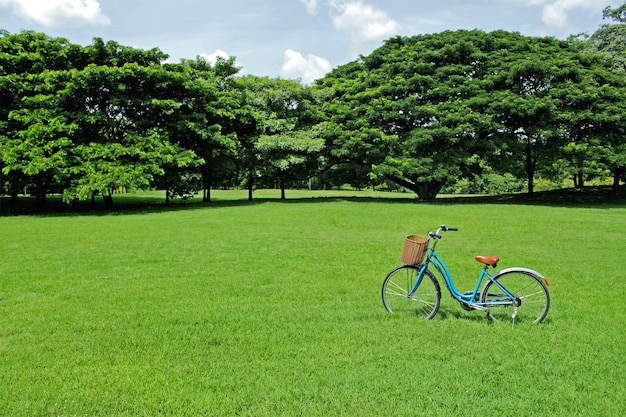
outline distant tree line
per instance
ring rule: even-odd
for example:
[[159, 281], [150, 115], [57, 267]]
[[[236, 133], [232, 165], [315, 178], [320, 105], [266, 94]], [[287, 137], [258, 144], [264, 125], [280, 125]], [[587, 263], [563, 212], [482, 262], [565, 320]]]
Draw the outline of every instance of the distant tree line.
[[610, 21], [591, 36], [572, 38], [566, 41], [526, 36], [511, 32], [449, 31], [436, 34], [391, 38], [369, 55], [337, 68], [310, 87], [288, 79], [241, 75], [233, 57], [210, 63], [200, 57], [171, 64], [159, 49], [141, 50], [96, 38], [91, 45], [83, 46], [30, 31], [13, 34], [0, 30], [0, 193], [17, 199], [19, 194], [30, 193], [43, 205], [50, 193], [60, 193], [67, 204], [100, 197], [110, 205], [115, 191], [163, 188], [167, 199], [190, 196], [201, 189], [203, 201], [210, 201], [212, 187], [247, 187], [250, 200], [255, 187], [272, 186], [282, 189], [308, 183], [320, 188], [348, 184], [358, 188], [381, 186], [412, 190], [422, 199], [431, 199], [445, 189], [468, 192], [519, 191], [523, 185], [532, 194], [537, 177], [558, 181], [569, 178], [579, 187], [591, 179], [610, 179], [616, 192], [626, 177], [626, 31], [624, 7], [604, 10]]

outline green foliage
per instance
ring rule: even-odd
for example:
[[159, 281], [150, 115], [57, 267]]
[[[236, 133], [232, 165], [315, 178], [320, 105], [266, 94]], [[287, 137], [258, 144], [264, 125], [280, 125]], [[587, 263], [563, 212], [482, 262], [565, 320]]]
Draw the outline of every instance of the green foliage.
[[478, 175], [471, 179], [464, 178], [451, 185], [444, 187], [443, 192], [453, 194], [485, 194], [496, 195], [518, 193], [524, 190], [525, 182], [517, 177], [510, 173], [506, 173], [502, 175], [493, 172], [489, 172]]
[[248, 76], [240, 83], [247, 91], [247, 104], [255, 121], [255, 129], [249, 142], [244, 145], [248, 147], [248, 181], [251, 188], [256, 173], [266, 178], [267, 182], [278, 181], [281, 189], [281, 197], [285, 199], [285, 189], [288, 181], [297, 181], [312, 178], [324, 168], [325, 131], [327, 124], [322, 121], [317, 106], [319, 98], [311, 88], [291, 80], [262, 78]]
[[[613, 78], [608, 81], [609, 77], [603, 73], [599, 79], [598, 93], [592, 98], [594, 105], [593, 112], [600, 130], [599, 134], [587, 141], [589, 145], [589, 154], [587, 158], [609, 170], [613, 176], [613, 187], [616, 192], [619, 188], [619, 182], [626, 177], [626, 166], [623, 153], [625, 148], [624, 133], [624, 127], [626, 123], [624, 119], [624, 88], [626, 65], [626, 22], [624, 18], [626, 3], [617, 8], [606, 7], [604, 17], [613, 21], [612, 23], [605, 24], [582, 44], [585, 49], [601, 59], [613, 72]], [[616, 89], [606, 87], [616, 85], [620, 87]]]
[[179, 65], [170, 65], [170, 69], [181, 73], [183, 87], [179, 93], [179, 99], [182, 103], [173, 133], [174, 141], [184, 148], [193, 150], [203, 161], [200, 171], [202, 179], [203, 201], [210, 201], [210, 190], [216, 177], [223, 177], [224, 166], [229, 166], [238, 156], [239, 148], [237, 140], [239, 112], [242, 106], [232, 77], [239, 71], [233, 59], [217, 61], [214, 66], [199, 56], [195, 61], [183, 60]]
[[247, 185], [249, 200], [256, 185], [279, 184], [283, 198], [286, 187], [309, 181], [325, 187], [347, 184], [359, 188], [379, 186], [412, 190], [422, 199], [434, 199], [442, 189], [498, 190], [516, 188], [524, 181], [530, 194], [535, 190], [535, 177], [558, 183], [569, 177], [581, 188], [586, 182], [613, 177], [613, 190], [618, 193], [626, 173], [624, 72], [619, 66], [623, 10], [607, 8], [605, 15], [617, 23], [606, 25], [586, 41], [528, 37], [509, 32], [449, 31], [436, 34], [391, 38], [371, 54], [335, 69], [312, 88], [291, 80], [240, 75], [234, 57], [211, 63], [200, 57], [175, 64], [163, 63], [167, 56], [157, 49], [140, 50], [97, 38], [84, 47], [34, 32], [0, 34], [0, 187], [15, 199], [20, 192], [34, 193], [44, 205], [47, 193], [63, 193], [66, 203], [102, 195], [109, 199], [114, 190], [165, 188], [167, 198], [190, 196], [202, 188], [204, 202], [210, 201], [212, 187]]
[[586, 43], [586, 47], [593, 53], [601, 53], [605, 59], [609, 59], [613, 68], [617, 71], [622, 72], [626, 71], [626, 42], [625, 38], [626, 32], [626, 22], [624, 15], [626, 8], [626, 3], [615, 9], [608, 7], [604, 10], [604, 18], [612, 20], [612, 23], [604, 24], [590, 37]]
[[488, 158], [489, 165], [503, 174], [508, 172], [520, 177], [525, 172], [529, 192], [534, 191], [533, 178], [559, 156], [562, 146], [583, 136], [602, 132], [604, 144], [608, 135], [620, 135], [622, 125], [619, 97], [623, 80], [609, 77], [601, 59], [582, 54], [577, 45], [551, 38], [531, 38], [508, 32], [455, 31], [436, 34], [394, 38], [368, 56], [335, 70], [318, 83], [318, 87], [334, 91], [327, 101], [325, 110], [337, 133], [333, 155], [372, 167], [371, 178], [376, 181], [386, 178], [416, 192], [421, 199], [432, 199], [447, 184], [481, 175], [480, 165], [472, 163], [473, 154]]
[[81, 116], [82, 141], [75, 149], [75, 165], [70, 171], [70, 182], [64, 193], [65, 201], [90, 199], [94, 194], [111, 195], [113, 190], [124, 189], [130, 190], [151, 188], [164, 173], [167, 167], [182, 168], [197, 166], [200, 162], [193, 152], [169, 140], [172, 128], [178, 119], [180, 79], [176, 74], [158, 66], [145, 67], [134, 64], [126, 64], [121, 67], [98, 66], [92, 65], [77, 74], [73, 89], [69, 92], [74, 108]]
[[[43, 202], [50, 186], [63, 190], [65, 201], [90, 199], [98, 193], [109, 197], [115, 189], [131, 190], [159, 185], [168, 189], [170, 183], [175, 183], [178, 194], [187, 194], [196, 185], [186, 184], [181, 179], [209, 158], [204, 155], [196, 156], [203, 148], [195, 143], [207, 138], [190, 137], [179, 128], [195, 114], [181, 110], [182, 105], [188, 110], [193, 99], [199, 101], [208, 94], [200, 95], [200, 88], [218, 88], [208, 82], [194, 90], [192, 83], [200, 84], [199, 78], [171, 66], [159, 65], [166, 56], [156, 49], [143, 51], [96, 39], [92, 45], [82, 48], [68, 44], [64, 39], [51, 39], [39, 34], [25, 32], [19, 35], [5, 35], [0, 43], [2, 69], [8, 72], [4, 98], [9, 109], [1, 131], [3, 174], [16, 179], [29, 178], [33, 181]], [[68, 59], [64, 61], [49, 60], [47, 56], [53, 52]], [[226, 114], [222, 103], [213, 113]], [[53, 63], [42, 69], [39, 64], [43, 60]], [[211, 100], [216, 101], [216, 94], [208, 93]], [[218, 131], [217, 140], [227, 137]], [[227, 64], [223, 62], [219, 70], [223, 72]], [[231, 138], [229, 148], [235, 148]], [[202, 112], [207, 112], [206, 101]]]

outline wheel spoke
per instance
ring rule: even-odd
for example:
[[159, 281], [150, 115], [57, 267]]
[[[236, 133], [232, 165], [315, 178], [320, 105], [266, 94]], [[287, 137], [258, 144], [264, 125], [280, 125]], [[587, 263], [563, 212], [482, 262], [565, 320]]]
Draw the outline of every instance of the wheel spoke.
[[428, 319], [432, 318], [436, 313], [439, 307], [440, 301], [440, 290], [438, 282], [429, 271], [425, 271], [424, 275], [417, 290], [410, 295], [409, 292], [415, 284], [419, 271], [418, 267], [406, 265], [396, 269], [389, 274], [384, 281], [382, 289], [382, 297], [383, 303], [387, 311], [400, 314], [405, 313], [419, 316]]
[[[544, 319], [549, 309], [550, 300], [548, 291], [541, 279], [525, 271], [509, 271], [495, 277], [494, 280], [503, 287], [517, 299], [517, 313], [515, 319], [515, 323], [527, 321], [538, 323]], [[509, 298], [496, 289], [498, 286], [490, 281], [485, 287], [481, 295], [481, 301], [488, 304], [489, 310], [488, 314], [489, 318], [496, 321], [501, 320], [512, 320], [512, 310], [505, 308], [514, 304]], [[490, 292], [491, 288], [495, 292]]]

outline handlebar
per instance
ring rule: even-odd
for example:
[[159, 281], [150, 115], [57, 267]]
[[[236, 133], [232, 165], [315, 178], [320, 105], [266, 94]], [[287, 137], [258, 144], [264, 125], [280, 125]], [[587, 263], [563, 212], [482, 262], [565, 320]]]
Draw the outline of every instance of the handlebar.
[[440, 231], [441, 232], [454, 231], [458, 231], [458, 228], [447, 227], [446, 225], [441, 225], [437, 230], [436, 232], [428, 232], [428, 236], [437, 240], [441, 239]]

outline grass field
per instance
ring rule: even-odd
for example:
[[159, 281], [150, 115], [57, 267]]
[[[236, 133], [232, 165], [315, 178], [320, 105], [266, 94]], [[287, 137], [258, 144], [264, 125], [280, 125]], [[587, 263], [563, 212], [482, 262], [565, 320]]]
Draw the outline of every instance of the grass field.
[[[626, 407], [626, 311], [622, 297], [626, 290], [626, 204], [489, 204], [449, 199], [417, 204], [410, 198], [353, 198], [339, 193], [332, 198], [307, 199], [308, 193], [290, 194], [285, 202], [267, 198], [248, 203], [244, 195], [217, 192], [212, 205], [179, 205], [112, 212], [0, 217], [0, 415], [15, 416], [449, 416], [499, 415], [504, 416], [622, 416]], [[524, 266], [538, 270], [549, 279], [553, 305], [542, 325], [511, 327], [511, 323], [489, 323], [480, 312], [466, 312], [445, 293], [439, 314], [431, 322], [386, 313], [380, 299], [380, 286], [387, 272], [399, 264], [404, 235], [424, 232], [442, 223], [461, 229], [447, 235], [437, 248], [459, 280], [458, 287], [470, 289], [480, 268], [473, 254], [499, 254], [501, 267]]]

